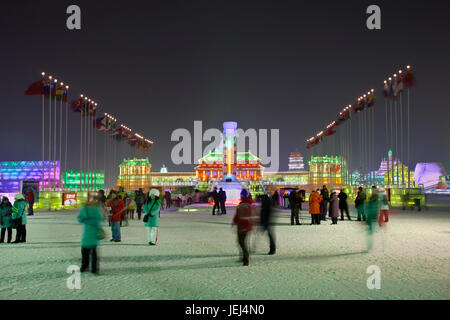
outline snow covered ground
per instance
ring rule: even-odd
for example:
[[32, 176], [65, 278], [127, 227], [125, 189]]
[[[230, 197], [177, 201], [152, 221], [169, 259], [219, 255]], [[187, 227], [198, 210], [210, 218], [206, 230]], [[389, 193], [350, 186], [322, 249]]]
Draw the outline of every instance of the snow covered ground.
[[[80, 240], [82, 228], [76, 221], [76, 211], [41, 213], [29, 218], [27, 244], [1, 244], [0, 299], [233, 299], [446, 299], [450, 299], [450, 210], [431, 208], [427, 211], [416, 212], [393, 210], [387, 232], [376, 231], [373, 252], [365, 253], [366, 243], [365, 224], [354, 221], [344, 221], [333, 227], [329, 221], [319, 226], [291, 226], [288, 211], [278, 211], [275, 229], [277, 240], [277, 255], [268, 256], [268, 242], [264, 235], [253, 235], [251, 241], [256, 250], [251, 254], [249, 267], [243, 267], [238, 261], [238, 251], [234, 229], [230, 227], [233, 211], [225, 216], [213, 216], [208, 212], [185, 213], [162, 212], [158, 246], [150, 247], [146, 241], [146, 232], [142, 222], [131, 221], [129, 226], [122, 229], [122, 243], [110, 243], [110, 229], [100, 248], [100, 276], [85, 273], [81, 275], [81, 290], [69, 290], [65, 284], [69, 275], [65, 270], [71, 265], [80, 265]], [[369, 290], [365, 284], [369, 276], [365, 269], [376, 264], [381, 270], [381, 290]], [[302, 216], [305, 223], [311, 222], [305, 211]]]

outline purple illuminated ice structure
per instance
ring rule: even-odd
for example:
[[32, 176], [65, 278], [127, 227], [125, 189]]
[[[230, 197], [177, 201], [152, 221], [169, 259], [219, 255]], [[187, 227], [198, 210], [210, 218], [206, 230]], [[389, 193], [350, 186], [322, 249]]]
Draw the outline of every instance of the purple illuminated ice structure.
[[431, 188], [435, 186], [439, 183], [439, 177], [446, 175], [445, 169], [441, 163], [418, 163], [416, 166], [414, 176], [416, 185], [423, 185], [425, 189]]

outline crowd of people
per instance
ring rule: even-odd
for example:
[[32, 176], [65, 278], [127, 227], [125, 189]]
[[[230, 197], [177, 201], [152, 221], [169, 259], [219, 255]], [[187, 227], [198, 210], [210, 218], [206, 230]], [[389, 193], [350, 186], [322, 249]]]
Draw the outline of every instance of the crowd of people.
[[147, 241], [150, 246], [156, 246], [158, 239], [158, 233], [160, 213], [163, 198], [162, 198], [158, 189], [152, 189], [145, 195], [141, 188], [131, 195], [121, 189], [118, 191], [112, 190], [106, 197], [104, 191], [100, 190], [96, 196], [89, 199], [80, 211], [77, 220], [84, 225], [81, 243], [82, 263], [80, 271], [85, 272], [91, 264], [91, 272], [98, 275], [98, 263], [97, 248], [100, 240], [103, 240], [105, 233], [101, 226], [102, 222], [107, 220], [111, 229], [112, 237], [110, 242], [121, 242], [121, 228], [128, 225], [127, 220], [135, 218], [134, 211], [137, 210], [137, 218], [140, 222], [141, 216], [147, 231]]
[[[345, 220], [345, 216], [348, 220], [352, 220], [349, 211], [348, 201], [349, 195], [343, 190], [338, 191], [336, 190], [329, 191], [325, 185], [320, 189], [316, 189], [312, 190], [309, 199], [309, 209], [308, 211], [311, 216], [311, 225], [318, 225], [323, 221], [327, 221], [327, 217], [331, 219], [332, 224], [337, 224], [339, 217], [341, 221]], [[359, 187], [355, 201], [355, 207], [357, 211], [357, 221], [366, 221], [366, 213], [369, 209], [371, 202], [375, 201], [372, 197], [376, 197], [377, 201], [377, 214], [379, 225], [382, 226], [389, 221], [389, 209], [387, 196], [383, 188], [378, 189], [374, 186], [371, 191], [372, 196], [367, 198], [366, 191], [361, 187]], [[290, 192], [285, 192], [281, 198], [277, 190], [271, 195], [271, 202], [274, 207], [280, 207], [280, 198], [285, 202], [281, 206], [285, 208], [290, 208], [291, 212], [291, 225], [299, 225], [303, 224], [299, 220], [299, 215], [302, 210], [302, 203], [304, 203], [306, 198], [305, 190], [293, 190]]]
[[[79, 214], [78, 221], [85, 224], [82, 240], [82, 271], [86, 271], [92, 260], [92, 272], [98, 273], [98, 259], [96, 251], [100, 238], [99, 233], [101, 221], [107, 219], [111, 228], [112, 242], [121, 242], [121, 227], [126, 225], [127, 219], [134, 219], [134, 211], [137, 210], [137, 219], [141, 221], [142, 211], [144, 225], [147, 229], [147, 241], [151, 247], [157, 244], [160, 212], [167, 194], [160, 196], [159, 190], [153, 189], [146, 194], [139, 190], [132, 195], [128, 194], [122, 190], [116, 191], [111, 191], [107, 197], [101, 189], [97, 197], [88, 201]], [[272, 226], [272, 219], [274, 210], [279, 204], [277, 191], [271, 196], [266, 193], [258, 198], [261, 203], [259, 215], [249, 190], [243, 189], [240, 194], [240, 202], [231, 223], [236, 226], [238, 243], [242, 254], [241, 261], [245, 266], [249, 266], [248, 234], [257, 226], [269, 236], [269, 256], [276, 253], [275, 237]], [[328, 216], [331, 220], [331, 225], [336, 225], [339, 217], [344, 221], [344, 215], [351, 221], [347, 202], [348, 196], [344, 190], [339, 191], [333, 190], [329, 192], [326, 186], [321, 189], [313, 190], [309, 197], [309, 212], [311, 216], [311, 225], [320, 225], [321, 221], [326, 221]], [[368, 250], [372, 249], [373, 224], [377, 219], [381, 228], [389, 221], [389, 209], [388, 200], [384, 189], [372, 188], [370, 197], [366, 196], [366, 191], [360, 186], [355, 201], [355, 205], [357, 212], [357, 221], [363, 221], [367, 222], [368, 238]], [[291, 225], [300, 225], [299, 213], [305, 200], [305, 191], [293, 190], [288, 196], [291, 213]], [[226, 214], [226, 193], [222, 188], [216, 189], [208, 195], [214, 200], [212, 215]], [[2, 241], [5, 233], [2, 230]], [[2, 213], [3, 209], [3, 203], [0, 207]]]

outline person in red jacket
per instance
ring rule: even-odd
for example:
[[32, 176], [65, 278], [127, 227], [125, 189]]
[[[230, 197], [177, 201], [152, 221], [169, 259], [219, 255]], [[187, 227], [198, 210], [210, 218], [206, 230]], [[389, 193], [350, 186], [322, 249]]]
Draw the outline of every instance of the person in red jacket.
[[252, 230], [253, 226], [254, 212], [254, 208], [252, 205], [253, 202], [251, 197], [247, 190], [243, 189], [241, 192], [241, 202], [236, 209], [236, 213], [233, 219], [233, 225], [237, 226], [238, 243], [242, 251], [243, 257], [242, 261], [244, 266], [249, 266], [249, 251], [246, 242], [246, 238], [248, 233]]
[[28, 204], [28, 215], [30, 216], [34, 215], [33, 208], [33, 207], [35, 200], [34, 193], [32, 189], [28, 189], [27, 194], [26, 192], [26, 197]]
[[123, 200], [119, 199], [116, 193], [112, 193], [112, 198], [109, 202], [107, 206], [111, 208], [111, 211], [109, 217], [109, 222], [111, 223], [112, 239], [109, 241], [116, 242], [121, 242], [120, 223], [122, 218], [122, 214], [123, 214], [125, 210], [125, 206]]

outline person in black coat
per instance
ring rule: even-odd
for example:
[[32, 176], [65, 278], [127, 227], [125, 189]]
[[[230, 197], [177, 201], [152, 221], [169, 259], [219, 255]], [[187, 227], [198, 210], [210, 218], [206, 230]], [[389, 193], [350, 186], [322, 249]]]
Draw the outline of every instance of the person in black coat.
[[226, 193], [221, 187], [219, 190], [219, 199], [221, 212], [222, 214], [226, 214], [226, 205], [225, 207], [226, 200], [227, 198]]
[[278, 191], [275, 191], [275, 192], [272, 197], [272, 203], [274, 207], [278, 207], [279, 205], [279, 195]]
[[344, 210], [349, 221], [350, 220], [351, 220], [349, 213], [347, 201], [348, 196], [347, 195], [344, 191], [343, 189], [339, 194], [338, 196], [339, 202], [339, 207], [341, 214], [341, 221], [345, 220], [344, 219]]
[[272, 220], [273, 210], [272, 199], [266, 194], [265, 193], [262, 197], [261, 209], [260, 216], [260, 224], [263, 231], [267, 231], [269, 239], [270, 245], [270, 250], [268, 254], [271, 255], [275, 254], [276, 250], [275, 239], [272, 226]]
[[220, 205], [220, 197], [218, 191], [217, 193], [217, 189], [215, 186], [213, 193], [212, 191], [210, 195], [213, 199], [214, 201], [213, 212], [212, 210], [212, 215], [215, 215], [216, 207], [218, 212], [219, 211]]
[[327, 219], [328, 204], [330, 200], [330, 197], [329, 192], [325, 184], [321, 190], [321, 194], [323, 199], [323, 207], [321, 219], [322, 221], [326, 221]]
[[294, 217], [296, 225], [300, 225], [299, 218], [299, 213], [301, 202], [300, 194], [299, 194], [297, 190], [293, 190], [289, 195], [289, 199], [291, 210], [291, 225], [294, 225]]

